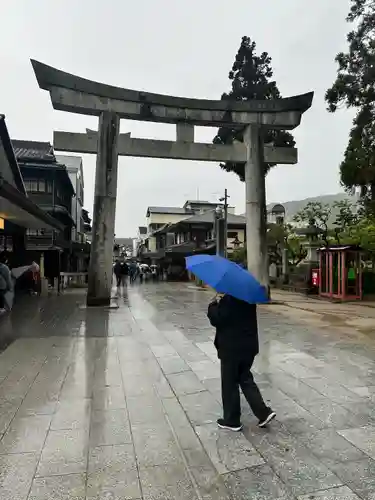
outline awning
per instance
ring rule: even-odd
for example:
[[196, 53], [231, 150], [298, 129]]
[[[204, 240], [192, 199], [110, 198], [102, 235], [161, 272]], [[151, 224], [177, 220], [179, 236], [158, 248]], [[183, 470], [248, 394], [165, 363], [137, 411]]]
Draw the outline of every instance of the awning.
[[9, 183], [0, 175], [0, 218], [4, 219], [17, 225], [32, 229], [50, 229], [60, 231], [64, 231], [64, 225], [60, 224], [56, 219], [52, 217], [43, 210], [42, 209]]

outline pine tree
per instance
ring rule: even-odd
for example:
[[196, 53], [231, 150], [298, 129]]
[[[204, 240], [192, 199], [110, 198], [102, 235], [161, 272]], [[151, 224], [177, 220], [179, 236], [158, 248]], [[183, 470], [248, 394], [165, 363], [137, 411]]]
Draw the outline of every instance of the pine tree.
[[375, 63], [375, 0], [352, 0], [350, 12], [347, 17], [347, 21], [355, 24], [355, 28], [347, 34], [348, 48], [348, 53], [339, 53], [335, 59], [338, 64], [337, 78], [331, 88], [327, 90], [325, 98], [328, 104], [328, 111], [334, 112], [341, 107], [356, 108], [358, 111], [353, 123], [343, 161], [340, 166], [341, 182], [348, 191], [352, 191], [358, 185], [361, 189], [362, 198], [369, 209], [373, 211], [375, 200]]
[[[271, 58], [267, 52], [263, 52], [260, 56], [256, 55], [256, 43], [248, 37], [243, 37], [233, 65], [229, 74], [232, 90], [228, 93], [224, 93], [221, 98], [223, 100], [230, 100], [245, 101], [259, 99], [279, 99], [281, 96], [275, 81], [272, 80], [273, 72], [271, 65]], [[279, 147], [292, 147], [296, 144], [293, 137], [288, 131], [273, 130], [265, 131], [264, 142]], [[243, 142], [243, 128], [229, 128], [221, 127], [218, 132], [213, 141], [216, 144], [231, 144], [235, 141]], [[223, 169], [230, 172], [234, 172], [239, 176], [241, 180], [244, 180], [244, 163], [239, 163], [227, 162], [220, 165]], [[265, 164], [265, 174], [269, 169], [275, 164]]]

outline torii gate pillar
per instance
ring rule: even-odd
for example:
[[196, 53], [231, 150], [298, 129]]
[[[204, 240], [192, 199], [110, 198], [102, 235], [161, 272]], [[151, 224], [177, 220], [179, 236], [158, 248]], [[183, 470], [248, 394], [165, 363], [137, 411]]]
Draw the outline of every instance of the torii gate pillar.
[[[267, 242], [265, 237], [267, 220], [265, 182], [263, 144], [261, 130], [258, 125], [249, 125], [244, 132], [244, 141], [247, 151], [247, 157], [245, 167], [246, 216], [247, 238], [246, 237], [247, 253], [247, 265], [250, 272], [259, 280], [262, 285], [268, 289], [269, 282]], [[251, 233], [248, 231], [251, 227]]]
[[88, 282], [87, 306], [109, 305], [111, 297], [113, 254], [117, 185], [118, 153], [119, 119], [117, 114], [109, 112], [103, 112], [99, 118], [99, 125], [97, 151], [94, 204], [92, 235]]

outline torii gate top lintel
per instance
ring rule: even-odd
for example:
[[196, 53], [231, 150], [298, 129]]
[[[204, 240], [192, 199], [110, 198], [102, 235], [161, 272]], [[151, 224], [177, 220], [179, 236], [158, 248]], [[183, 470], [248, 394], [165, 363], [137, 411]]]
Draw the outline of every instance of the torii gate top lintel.
[[[90, 115], [99, 115], [104, 111], [111, 111], [117, 113], [122, 118], [169, 123], [183, 122], [204, 126], [247, 125], [256, 121], [266, 127], [290, 129], [294, 128], [300, 123], [301, 115], [310, 108], [313, 98], [313, 92], [287, 98], [271, 100], [238, 101], [224, 100], [210, 100], [179, 97], [133, 90], [108, 85], [79, 77], [52, 67], [37, 61], [31, 60], [38, 83], [41, 88], [50, 92], [53, 105], [55, 109]], [[259, 122], [259, 116], [269, 115], [269, 118]]]

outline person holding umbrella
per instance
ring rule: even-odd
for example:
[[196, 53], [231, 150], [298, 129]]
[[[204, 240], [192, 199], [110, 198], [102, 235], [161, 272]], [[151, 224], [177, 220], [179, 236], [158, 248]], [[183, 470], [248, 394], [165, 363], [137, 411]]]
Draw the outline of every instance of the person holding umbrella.
[[254, 360], [259, 351], [257, 316], [257, 303], [264, 303], [269, 302], [267, 292], [251, 274], [236, 264], [219, 256], [199, 255], [187, 258], [187, 268], [219, 293], [209, 305], [207, 314], [210, 322], [216, 329], [216, 334], [214, 342], [221, 364], [221, 377], [223, 412], [223, 418], [218, 419], [217, 423], [220, 428], [239, 432], [242, 428], [241, 420], [240, 387], [254, 415], [259, 419], [258, 427], [264, 427], [275, 418], [276, 414], [271, 408], [266, 405], [252, 375], [251, 370]]

